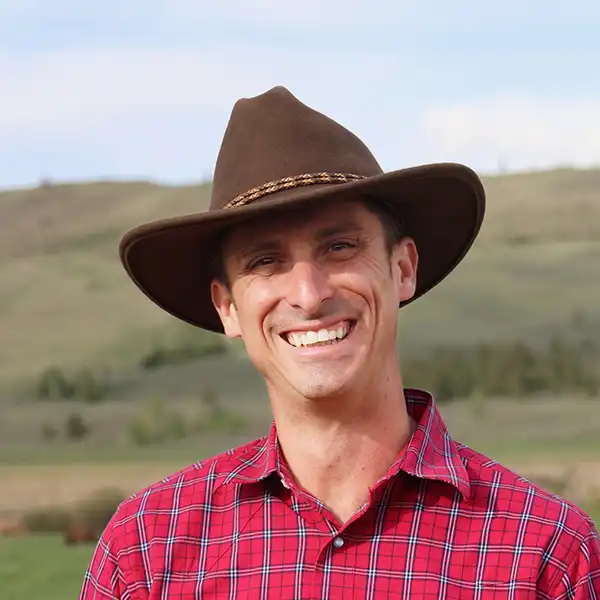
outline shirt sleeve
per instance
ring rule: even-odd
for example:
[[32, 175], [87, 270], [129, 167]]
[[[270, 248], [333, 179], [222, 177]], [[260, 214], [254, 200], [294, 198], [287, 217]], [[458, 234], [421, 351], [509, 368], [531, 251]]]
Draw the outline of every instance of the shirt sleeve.
[[597, 530], [592, 526], [591, 530], [583, 540], [563, 574], [559, 580], [551, 597], [554, 600], [600, 600], [600, 536]]
[[88, 567], [85, 573], [82, 588], [78, 600], [130, 600], [130, 596], [126, 588], [116, 549], [116, 539], [114, 528], [114, 516], [103, 532], [97, 544]]

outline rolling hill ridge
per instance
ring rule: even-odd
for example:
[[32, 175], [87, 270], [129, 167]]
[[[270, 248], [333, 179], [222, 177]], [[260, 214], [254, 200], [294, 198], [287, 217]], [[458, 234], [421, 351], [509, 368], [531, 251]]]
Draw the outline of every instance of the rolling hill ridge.
[[[101, 182], [74, 184], [44, 184], [34, 188], [0, 192], [0, 378], [0, 384], [11, 384], [34, 375], [52, 363], [70, 368], [84, 364], [125, 364], [136, 361], [153, 343], [185, 328], [145, 299], [124, 274], [116, 254], [119, 238], [126, 229], [145, 221], [207, 209], [211, 183], [177, 187], [145, 182]], [[600, 339], [600, 318], [597, 307], [600, 296], [600, 169], [580, 170], [559, 170], [484, 177], [488, 200], [487, 214], [480, 237], [468, 257], [445, 282], [401, 314], [401, 344], [408, 348], [441, 343], [470, 343], [484, 340], [541, 339], [555, 332], [571, 329], [574, 321], [584, 319], [587, 329]]]

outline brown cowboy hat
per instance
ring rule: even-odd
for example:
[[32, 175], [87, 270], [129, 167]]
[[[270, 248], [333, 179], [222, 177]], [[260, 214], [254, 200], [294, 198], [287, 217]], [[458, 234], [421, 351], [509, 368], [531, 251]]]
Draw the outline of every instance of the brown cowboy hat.
[[398, 213], [406, 234], [414, 238], [419, 254], [416, 294], [406, 304], [421, 296], [441, 281], [458, 265], [472, 245], [480, 229], [485, 210], [485, 194], [481, 181], [470, 168], [457, 164], [431, 164], [384, 173], [369, 150], [359, 138], [336, 122], [302, 103], [285, 88], [276, 87], [256, 97], [240, 99], [233, 108], [216, 163], [209, 209], [195, 214], [174, 217], [138, 226], [124, 234], [119, 247], [120, 257], [125, 270], [142, 292], [165, 311], [186, 322], [214, 332], [223, 332], [221, 321], [212, 303], [210, 290], [217, 236], [223, 229], [253, 216], [268, 217], [269, 212], [305, 202], [327, 201], [350, 193], [382, 198]]

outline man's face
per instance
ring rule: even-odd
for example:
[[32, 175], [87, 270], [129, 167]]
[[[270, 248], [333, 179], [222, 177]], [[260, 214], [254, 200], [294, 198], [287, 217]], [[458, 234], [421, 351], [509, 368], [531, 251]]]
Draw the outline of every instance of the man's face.
[[386, 365], [395, 360], [398, 303], [414, 295], [416, 280], [417, 254], [413, 240], [406, 238], [389, 253], [380, 219], [361, 203], [353, 201], [338, 201], [324, 206], [256, 220], [236, 227], [224, 245], [224, 262], [231, 290], [215, 280], [212, 287], [213, 301], [221, 317], [226, 334], [231, 337], [242, 337], [251, 360], [266, 379], [269, 388], [279, 394], [295, 394], [312, 399], [340, 394], [354, 387], [377, 385]]

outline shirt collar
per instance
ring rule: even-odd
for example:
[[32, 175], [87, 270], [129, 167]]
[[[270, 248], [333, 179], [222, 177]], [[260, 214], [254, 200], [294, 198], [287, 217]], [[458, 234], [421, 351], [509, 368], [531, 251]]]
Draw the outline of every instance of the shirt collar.
[[389, 477], [402, 471], [418, 478], [447, 482], [459, 491], [465, 500], [469, 497], [470, 487], [468, 471], [459, 453], [458, 445], [451, 437], [440, 414], [433, 397], [430, 393], [415, 389], [406, 389], [405, 394], [408, 412], [417, 422], [416, 430], [397, 460], [390, 469]]
[[[468, 473], [459, 453], [457, 444], [451, 437], [436, 406], [433, 396], [426, 391], [409, 388], [404, 390], [408, 413], [415, 419], [417, 426], [415, 431], [388, 472], [386, 478], [391, 478], [397, 475], [400, 471], [421, 479], [442, 481], [451, 485], [459, 491], [464, 499], [468, 498], [470, 489]], [[274, 474], [284, 481], [291, 480], [290, 473], [278, 445], [276, 425], [273, 421], [269, 434], [260, 440], [239, 457], [240, 464], [226, 478], [226, 482], [256, 483], [265, 479]]]

